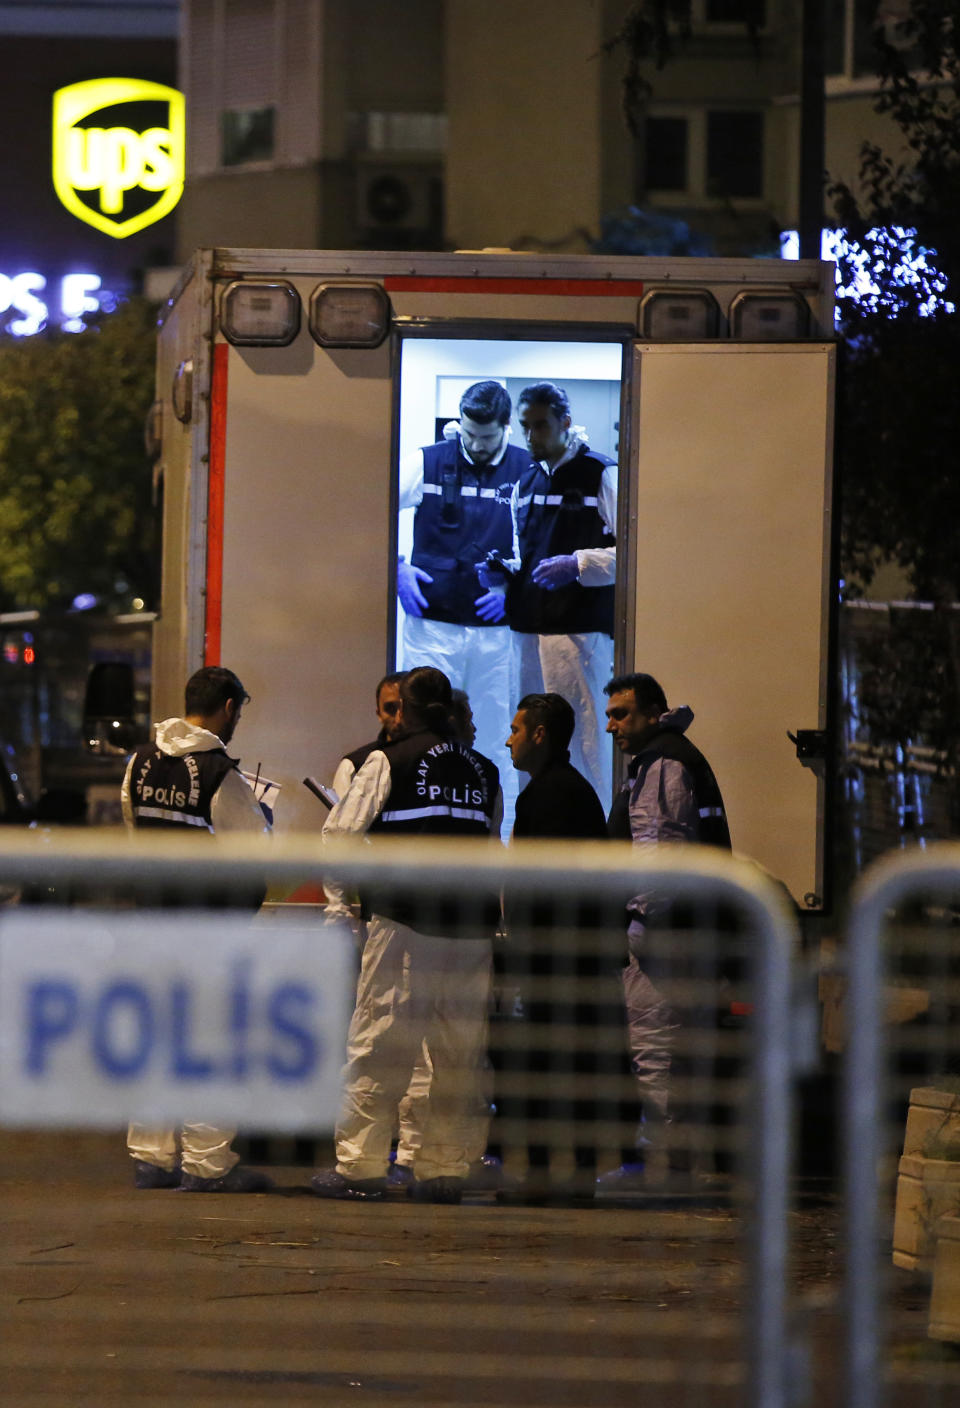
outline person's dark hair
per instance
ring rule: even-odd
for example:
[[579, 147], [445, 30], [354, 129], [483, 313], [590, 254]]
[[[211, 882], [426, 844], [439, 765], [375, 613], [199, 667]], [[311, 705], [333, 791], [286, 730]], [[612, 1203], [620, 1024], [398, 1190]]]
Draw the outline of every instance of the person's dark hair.
[[474, 384], [467, 388], [460, 400], [459, 406], [460, 414], [465, 415], [471, 420], [482, 425], [494, 423], [504, 426], [510, 422], [512, 411], [511, 397], [498, 381], [486, 380]]
[[556, 693], [534, 693], [523, 696], [516, 709], [525, 713], [531, 726], [543, 725], [551, 757], [555, 758], [568, 750], [575, 726], [575, 716], [573, 708], [564, 697]]
[[658, 714], [666, 713], [668, 707], [666, 697], [661, 686], [651, 675], [643, 673], [634, 673], [612, 678], [604, 688], [604, 692], [608, 697], [620, 692], [633, 691], [637, 708], [643, 710], [656, 710]]
[[455, 735], [463, 742], [468, 742], [467, 733], [468, 733], [467, 724], [468, 710], [472, 713], [468, 693], [460, 688], [451, 689], [451, 716], [453, 721]]
[[227, 701], [232, 699], [237, 709], [249, 702], [250, 698], [236, 674], [225, 667], [214, 666], [201, 668], [190, 677], [185, 688], [185, 715], [209, 717], [223, 707]]
[[528, 404], [546, 405], [559, 419], [572, 414], [568, 394], [554, 383], [540, 382], [526, 387], [520, 392], [517, 403], [518, 409]]
[[379, 706], [379, 696], [382, 689], [385, 685], [392, 684], [399, 684], [406, 675], [407, 671], [395, 671], [387, 674], [381, 678], [376, 687], [375, 698], [375, 703]]
[[409, 670], [400, 683], [400, 694], [404, 709], [405, 722], [409, 726], [412, 721], [419, 721], [432, 731], [444, 737], [450, 737], [456, 732], [452, 712], [453, 703], [450, 681], [444, 673], [434, 667], [422, 666]]

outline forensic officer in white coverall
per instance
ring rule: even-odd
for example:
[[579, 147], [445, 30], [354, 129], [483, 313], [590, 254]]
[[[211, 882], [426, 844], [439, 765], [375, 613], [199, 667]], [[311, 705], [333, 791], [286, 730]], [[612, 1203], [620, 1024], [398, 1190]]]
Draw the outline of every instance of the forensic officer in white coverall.
[[[248, 697], [238, 677], [225, 667], [209, 666], [195, 672], [186, 684], [184, 718], [170, 718], [155, 725], [155, 742], [141, 746], [130, 758], [122, 784], [121, 801], [125, 824], [139, 830], [158, 830], [201, 837], [213, 833], [244, 833], [264, 836], [269, 829], [253, 790], [238, 771], [237, 762], [226, 753]], [[239, 1164], [239, 1156], [231, 1147], [235, 1131], [201, 1123], [186, 1123], [178, 1128], [149, 1126], [134, 1122], [128, 1127], [128, 1150], [134, 1161], [135, 1186], [141, 1189], [179, 1188], [183, 1191], [245, 1193], [261, 1192], [272, 1186], [269, 1177]]]
[[[399, 662], [404, 669], [427, 664], [444, 671], [453, 687], [465, 690], [471, 702], [478, 750], [495, 762], [511, 796], [515, 794], [514, 774], [504, 744], [516, 691], [511, 676], [511, 634], [504, 621], [504, 595], [480, 584], [475, 566], [493, 550], [506, 559], [512, 551], [511, 495], [519, 475], [531, 463], [527, 452], [508, 443], [512, 401], [500, 382], [489, 380], [472, 384], [461, 397], [459, 426], [455, 424], [449, 437], [406, 456], [400, 464], [399, 508], [415, 508], [411, 561], [398, 562], [398, 595], [406, 616]], [[504, 805], [512, 812], [510, 795]]]
[[613, 670], [614, 585], [616, 572], [617, 464], [609, 456], [590, 450], [585, 433], [572, 425], [569, 398], [561, 388], [548, 381], [525, 387], [518, 399], [518, 415], [531, 456], [512, 491], [513, 542], [508, 574], [481, 569], [481, 581], [504, 592], [507, 618], [513, 633], [516, 696], [557, 692], [573, 705], [577, 724], [570, 747], [571, 764], [586, 777], [606, 807], [612, 793], [612, 752], [606, 736], [604, 687]]
[[[336, 1129], [337, 1167], [317, 1172], [311, 1181], [314, 1192], [324, 1198], [372, 1200], [384, 1197], [389, 1149], [398, 1109], [425, 1043], [433, 1070], [419, 1146], [414, 1153], [412, 1196], [427, 1202], [458, 1202], [474, 1152], [483, 1146], [489, 1114], [481, 1090], [490, 985], [491, 941], [499, 913], [499, 894], [491, 897], [483, 934], [448, 937], [439, 913], [415, 904], [391, 894], [372, 898], [355, 1005], [349, 1031], [341, 1110]], [[455, 737], [449, 681], [439, 670], [421, 666], [400, 682], [402, 733], [369, 755], [324, 826], [323, 838], [371, 832], [429, 838], [437, 835], [498, 837], [501, 803], [496, 767]], [[329, 916], [351, 918], [335, 876], [326, 876]]]

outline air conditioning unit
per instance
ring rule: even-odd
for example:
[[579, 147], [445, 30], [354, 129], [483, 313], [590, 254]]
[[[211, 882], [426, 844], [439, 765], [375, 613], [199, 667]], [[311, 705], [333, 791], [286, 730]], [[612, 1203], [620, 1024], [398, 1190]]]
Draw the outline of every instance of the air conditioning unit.
[[357, 189], [356, 218], [358, 229], [365, 232], [382, 231], [431, 231], [440, 223], [442, 180], [439, 166], [433, 165], [428, 167], [400, 162], [363, 164], [357, 167]]

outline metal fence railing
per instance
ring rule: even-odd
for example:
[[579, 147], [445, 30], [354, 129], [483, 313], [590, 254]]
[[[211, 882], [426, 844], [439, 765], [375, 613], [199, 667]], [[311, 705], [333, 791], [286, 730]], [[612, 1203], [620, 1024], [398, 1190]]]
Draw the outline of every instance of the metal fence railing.
[[[447, 1296], [444, 1315], [461, 1330], [461, 1351], [419, 1355], [420, 1402], [447, 1401], [449, 1372], [482, 1377], [491, 1334], [516, 1381], [557, 1382], [556, 1402], [632, 1403], [637, 1384], [671, 1384], [670, 1404], [731, 1403], [780, 1408], [797, 1401], [797, 1355], [789, 1325], [795, 1309], [789, 1267], [794, 1081], [798, 1060], [794, 962], [800, 946], [795, 915], [781, 889], [753, 865], [707, 849], [663, 847], [647, 856], [617, 845], [420, 843], [320, 847], [317, 838], [255, 840], [61, 834], [4, 835], [0, 856], [0, 1122], [21, 1127], [119, 1128], [131, 1115], [164, 1118], [202, 1094], [205, 1114], [267, 1133], [331, 1135], [358, 952], [348, 925], [327, 923], [319, 909], [290, 906], [252, 916], [262, 894], [332, 874], [367, 912], [393, 914], [447, 944], [489, 942], [494, 966], [486, 1079], [495, 1113], [488, 1132], [509, 1180], [550, 1167], [590, 1170], [591, 1207], [534, 1198], [519, 1212], [510, 1206], [511, 1183], [465, 1198], [456, 1226], [482, 1237], [527, 1237], [533, 1216], [549, 1262], [545, 1288], [501, 1265], [497, 1303], [478, 1304], [474, 1291]], [[639, 892], [645, 895], [645, 931], [633, 939], [634, 967], [666, 1007], [668, 1032], [647, 1040], [648, 1065], [624, 1016], [625, 905]], [[576, 1238], [602, 1258], [604, 1206], [617, 1221], [615, 1293], [599, 1288]], [[388, 1246], [422, 1209], [395, 1200], [364, 1224], [365, 1236]], [[395, 1324], [398, 1304], [374, 1278], [362, 1303], [365, 1326]], [[519, 1331], [535, 1324], [543, 1296], [559, 1298], [549, 1353]], [[636, 1190], [604, 1177], [631, 1161], [645, 1167]], [[665, 1042], [670, 1075], [655, 1068]], [[668, 1103], [656, 1105], [666, 1079]]]
[[960, 1401], [960, 1255], [960, 1241], [950, 1240], [960, 1227], [960, 1184], [960, 845], [944, 843], [890, 856], [876, 863], [860, 880], [850, 921], [847, 961], [847, 1047], [845, 1055], [844, 1144], [846, 1179], [845, 1233], [847, 1238], [845, 1403], [852, 1408], [874, 1408], [884, 1400], [940, 1408]]

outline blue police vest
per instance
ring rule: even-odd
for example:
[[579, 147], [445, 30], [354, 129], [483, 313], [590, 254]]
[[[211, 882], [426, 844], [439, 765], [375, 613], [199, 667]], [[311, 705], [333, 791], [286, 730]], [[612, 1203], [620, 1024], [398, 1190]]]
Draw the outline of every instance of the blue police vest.
[[478, 581], [475, 567], [495, 548], [507, 559], [512, 555], [512, 528], [509, 502], [514, 484], [531, 461], [527, 452], [509, 445], [498, 465], [483, 467], [472, 465], [463, 456], [458, 439], [423, 448], [424, 472], [423, 498], [415, 513], [412, 564], [430, 573], [434, 583], [420, 585], [429, 605], [423, 616], [452, 623], [482, 626], [494, 624], [477, 618], [474, 602], [485, 590]]
[[390, 764], [391, 788], [382, 812], [369, 830], [394, 834], [488, 835], [493, 814], [499, 779], [498, 768], [488, 759], [454, 738], [443, 738], [425, 729], [381, 746]]
[[613, 633], [614, 611], [614, 587], [586, 587], [575, 581], [550, 592], [531, 581], [533, 567], [544, 558], [570, 554], [579, 549], [614, 546], [615, 538], [608, 532], [597, 506], [603, 470], [615, 461], [584, 447], [550, 476], [539, 463], [531, 463], [518, 480], [518, 531], [521, 559], [520, 571], [507, 584], [507, 617], [513, 631], [542, 634]]
[[237, 766], [237, 760], [230, 759], [224, 750], [216, 749], [177, 756], [166, 755], [152, 743], [136, 749], [130, 780], [130, 793], [135, 826], [139, 828], [194, 828], [208, 833], [213, 831], [211, 812], [213, 798], [227, 773]]
[[[458, 741], [423, 730], [382, 746], [390, 764], [391, 788], [381, 813], [370, 829], [370, 834], [488, 837], [498, 794], [499, 772], [491, 761]], [[500, 917], [499, 885], [487, 894], [476, 892], [451, 894], [436, 890], [367, 889], [362, 898], [365, 912], [382, 914], [425, 934], [442, 937], [493, 937]]]

